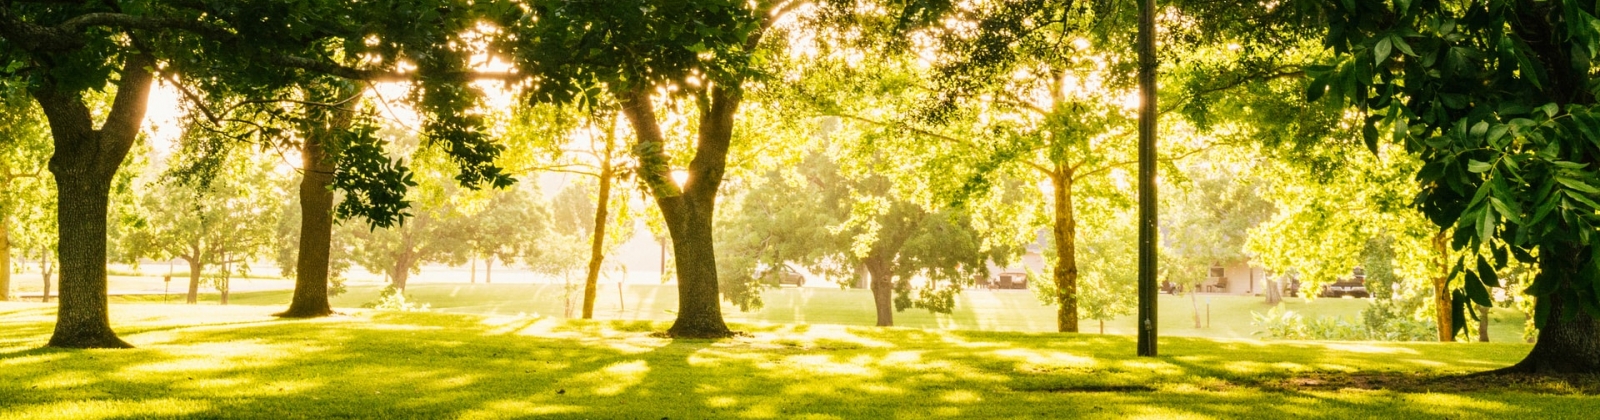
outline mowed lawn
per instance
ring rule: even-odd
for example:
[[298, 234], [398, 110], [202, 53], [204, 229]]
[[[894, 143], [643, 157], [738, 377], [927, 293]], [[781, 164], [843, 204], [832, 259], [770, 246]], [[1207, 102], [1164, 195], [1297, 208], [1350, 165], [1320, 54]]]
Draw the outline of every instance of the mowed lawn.
[[[1055, 332], [1056, 307], [1042, 305], [1032, 292], [1025, 290], [976, 290], [967, 290], [957, 297], [957, 307], [952, 314], [933, 314], [917, 308], [896, 313], [896, 326], [988, 331]], [[783, 287], [763, 292], [764, 307], [747, 312], [729, 304], [723, 307], [729, 321], [756, 324], [784, 324], [801, 323], [873, 326], [876, 320], [870, 291], [861, 289]], [[506, 284], [414, 283], [407, 292], [416, 301], [429, 304], [435, 311], [489, 315], [544, 315], [562, 317], [565, 313], [563, 286], [555, 284], [510, 283]], [[1160, 295], [1160, 330], [1164, 335], [1225, 338], [1251, 338], [1260, 328], [1252, 324], [1252, 312], [1265, 313], [1271, 309], [1262, 297], [1221, 295], [1176, 296]], [[670, 321], [678, 304], [675, 285], [626, 285], [620, 293], [615, 283], [601, 285], [597, 293], [596, 318], [601, 320]], [[1367, 300], [1326, 298], [1309, 301], [1298, 298], [1285, 298], [1284, 308], [1311, 317], [1342, 316], [1359, 325], [1361, 310], [1367, 306]], [[1512, 309], [1498, 309], [1491, 325], [1492, 341], [1520, 341], [1525, 317]], [[235, 293], [229, 300], [234, 304], [263, 305], [287, 305], [291, 294], [287, 290]], [[335, 307], [354, 308], [376, 300], [381, 286], [351, 286], [348, 293], [331, 298]], [[1105, 323], [1106, 334], [1135, 334], [1133, 316], [1125, 316]], [[1082, 320], [1081, 332], [1098, 333], [1098, 321]], [[161, 296], [142, 296], [124, 301], [161, 301]], [[1198, 306], [1202, 327], [1196, 328], [1194, 318]], [[202, 301], [214, 303], [217, 295], [209, 293]], [[1207, 325], [1207, 305], [1211, 311]]]
[[1527, 344], [1265, 342], [1246, 339], [1165, 338], [1160, 358], [1132, 358], [1133, 339], [1123, 336], [1011, 333], [810, 325], [735, 325], [750, 335], [718, 341], [666, 339], [655, 334], [665, 323], [576, 321], [534, 317], [359, 311], [317, 320], [278, 320], [267, 315], [279, 308], [268, 306], [113, 305], [114, 325], [137, 350], [68, 350], [41, 348], [52, 328], [54, 305], [10, 302], [0, 309], [0, 419], [195, 418], [634, 418], [639, 419], [774, 418], [1588, 418], [1600, 408], [1600, 399], [1582, 394], [1593, 387], [1556, 380], [1523, 381], [1513, 386], [1449, 380], [1449, 376], [1499, 367], [1516, 361], [1530, 348]]

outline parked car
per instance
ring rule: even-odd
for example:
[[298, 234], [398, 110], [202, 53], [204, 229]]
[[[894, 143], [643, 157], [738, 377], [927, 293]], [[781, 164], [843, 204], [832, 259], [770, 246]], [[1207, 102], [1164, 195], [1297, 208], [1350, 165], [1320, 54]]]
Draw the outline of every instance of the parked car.
[[792, 268], [785, 264], [777, 267], [777, 270], [772, 270], [768, 267], [758, 268], [756, 271], [756, 277], [760, 279], [765, 283], [769, 285], [778, 286], [791, 284], [801, 288], [805, 282], [805, 277]]
[[1353, 275], [1348, 278], [1342, 278], [1331, 284], [1325, 285], [1319, 294], [1320, 297], [1337, 297], [1350, 296], [1360, 298], [1366, 298], [1371, 296], [1365, 285], [1365, 279], [1364, 270], [1359, 267], [1353, 270]]

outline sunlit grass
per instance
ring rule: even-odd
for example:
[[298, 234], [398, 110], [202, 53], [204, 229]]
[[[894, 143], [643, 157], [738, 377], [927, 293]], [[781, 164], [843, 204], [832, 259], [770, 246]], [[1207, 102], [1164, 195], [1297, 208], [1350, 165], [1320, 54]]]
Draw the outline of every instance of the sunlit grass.
[[539, 317], [367, 312], [314, 320], [275, 320], [270, 306], [114, 305], [111, 316], [134, 350], [63, 350], [38, 348], [49, 337], [54, 306], [0, 302], [0, 419], [107, 418], [498, 418], [527, 417], [618, 418], [1242, 418], [1587, 417], [1600, 400], [1558, 387], [1487, 388], [1466, 392], [1421, 381], [1402, 389], [1298, 388], [1281, 384], [1301, 378], [1335, 375], [1394, 375], [1430, 378], [1497, 368], [1516, 361], [1530, 348], [1524, 344], [1262, 342], [1249, 339], [1166, 338], [1162, 342], [1163, 358], [1135, 358], [1130, 337], [957, 331], [815, 325], [737, 324], [750, 335], [721, 341], [673, 340], [654, 335], [664, 323], [568, 321]]

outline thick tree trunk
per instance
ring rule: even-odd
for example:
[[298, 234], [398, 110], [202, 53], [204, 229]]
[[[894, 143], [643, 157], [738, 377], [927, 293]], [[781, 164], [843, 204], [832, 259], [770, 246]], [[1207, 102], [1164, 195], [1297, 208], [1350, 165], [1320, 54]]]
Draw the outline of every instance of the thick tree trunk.
[[296, 268], [296, 281], [290, 308], [276, 316], [290, 318], [305, 318], [326, 316], [333, 313], [328, 298], [333, 220], [334, 193], [331, 188], [337, 160], [327, 149], [327, 144], [338, 132], [349, 128], [352, 116], [347, 112], [341, 112], [332, 119], [329, 130], [315, 132], [304, 141], [302, 153], [303, 176], [298, 190], [302, 214]]
[[1076, 230], [1072, 199], [1073, 175], [1069, 170], [1058, 168], [1058, 172], [1051, 175], [1051, 179], [1054, 190], [1054, 223], [1053, 230], [1057, 260], [1053, 273], [1057, 289], [1058, 310], [1057, 317], [1059, 332], [1079, 332], [1079, 321], [1077, 297], [1078, 269], [1075, 256], [1075, 240]]
[[869, 286], [873, 296], [877, 317], [877, 326], [893, 326], [894, 309], [892, 301], [893, 297], [893, 280], [890, 265], [883, 257], [876, 256], [867, 260], [864, 264], [869, 276]]
[[709, 88], [711, 99], [701, 117], [695, 155], [689, 166], [687, 179], [681, 188], [672, 179], [670, 161], [664, 152], [665, 140], [655, 115], [648, 85], [639, 87], [619, 98], [640, 144], [634, 148], [642, 166], [639, 177], [651, 190], [666, 223], [672, 241], [678, 278], [679, 312], [668, 334], [674, 337], [689, 338], [718, 338], [733, 335], [722, 318], [712, 230], [716, 196], [726, 166], [734, 115], [741, 99], [740, 90], [714, 86]]
[[1265, 280], [1265, 289], [1264, 293], [1266, 298], [1266, 304], [1276, 306], [1282, 302], [1282, 288], [1278, 283], [1278, 282], [1270, 277]]
[[591, 251], [588, 264], [584, 288], [582, 314], [582, 319], [592, 319], [597, 292], [599, 276], [604, 257], [604, 244], [608, 220], [608, 210], [612, 178], [612, 168], [610, 162], [612, 144], [608, 141], [601, 165], [601, 172], [598, 180], [599, 188], [591, 241]]
[[1575, 303], [1565, 301], [1562, 294], [1569, 294], [1572, 283], [1566, 279], [1580, 276], [1588, 250], [1569, 247], [1555, 247], [1541, 246], [1540, 276], [1559, 276], [1545, 281], [1557, 281], [1559, 290], [1554, 291], [1547, 297], [1536, 299], [1548, 299], [1547, 319], [1543, 328], [1539, 330], [1537, 340], [1529, 354], [1520, 362], [1499, 372], [1546, 374], [1600, 374], [1600, 322], [1581, 309], [1572, 308], [1573, 316], [1569, 319], [1562, 315]]
[[200, 285], [201, 273], [203, 266], [200, 262], [197, 257], [184, 257], [185, 261], [188, 263], [189, 271], [189, 281], [187, 291], [187, 297], [186, 302], [189, 304], [198, 304], [198, 293]]
[[405, 291], [410, 273], [410, 265], [407, 258], [399, 258], [392, 271], [391, 276], [392, 286], [396, 289], [401, 292]]
[[1453, 314], [1451, 312], [1451, 298], [1448, 286], [1450, 269], [1448, 251], [1448, 238], [1445, 231], [1437, 232], [1433, 241], [1437, 258], [1436, 262], [1437, 276], [1433, 278], [1435, 315], [1438, 337], [1441, 342], [1454, 342]]
[[101, 127], [96, 129], [85, 99], [77, 92], [63, 92], [48, 84], [32, 92], [48, 119], [55, 147], [48, 169], [55, 175], [58, 194], [58, 256], [61, 266], [61, 291], [57, 323], [49, 345], [53, 347], [88, 348], [127, 348], [132, 346], [117, 337], [109, 324], [107, 289], [107, 220], [110, 188], [114, 177], [136, 139], [146, 108], [152, 77], [148, 69], [154, 63], [148, 56], [135, 55], [125, 57], [116, 95]]

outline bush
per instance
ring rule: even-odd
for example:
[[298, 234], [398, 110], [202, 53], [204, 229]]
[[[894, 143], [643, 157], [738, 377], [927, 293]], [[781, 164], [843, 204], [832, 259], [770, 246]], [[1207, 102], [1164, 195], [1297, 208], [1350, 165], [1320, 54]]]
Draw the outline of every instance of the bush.
[[1275, 307], [1264, 314], [1252, 312], [1253, 324], [1263, 328], [1253, 334], [1279, 339], [1312, 340], [1391, 341], [1425, 341], [1433, 338], [1434, 327], [1432, 321], [1420, 321], [1405, 317], [1385, 317], [1372, 314], [1376, 311], [1386, 311], [1380, 303], [1388, 300], [1375, 300], [1372, 306], [1363, 311], [1363, 317], [1360, 321], [1345, 317], [1322, 317], [1308, 320], [1294, 311], [1283, 310], [1281, 306]]
[[421, 312], [430, 310], [430, 305], [426, 303], [420, 303], [413, 301], [398, 289], [390, 286], [384, 289], [380, 294], [378, 300], [364, 304], [363, 307], [372, 309], [398, 311], [405, 312]]

